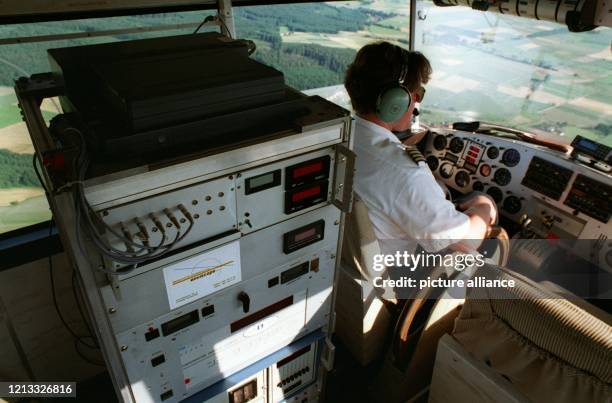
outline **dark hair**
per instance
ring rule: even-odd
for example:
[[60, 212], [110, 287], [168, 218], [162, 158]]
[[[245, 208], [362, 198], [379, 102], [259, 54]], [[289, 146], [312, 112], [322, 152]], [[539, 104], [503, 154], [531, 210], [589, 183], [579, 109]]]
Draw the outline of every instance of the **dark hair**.
[[409, 51], [385, 41], [366, 45], [359, 50], [353, 62], [347, 69], [345, 80], [345, 87], [350, 97], [353, 108], [359, 113], [370, 113], [376, 111], [376, 104], [378, 97], [383, 90], [396, 84], [401, 73], [402, 65], [406, 65], [408, 72], [404, 84], [410, 91], [415, 91], [423, 84], [428, 83], [432, 70], [429, 61], [422, 53], [415, 51]]

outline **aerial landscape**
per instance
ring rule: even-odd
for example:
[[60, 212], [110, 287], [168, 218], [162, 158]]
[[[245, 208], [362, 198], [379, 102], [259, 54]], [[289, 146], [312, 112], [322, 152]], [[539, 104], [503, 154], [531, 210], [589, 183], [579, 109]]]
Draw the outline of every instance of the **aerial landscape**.
[[[447, 124], [455, 121], [481, 120], [524, 129], [570, 141], [577, 133], [612, 146], [612, 28], [601, 28], [583, 33], [571, 33], [564, 25], [481, 12], [459, 7], [440, 8], [426, 1], [418, 3], [418, 26], [415, 39], [416, 47], [431, 60], [434, 71], [421, 112], [420, 122], [431, 124]], [[360, 47], [372, 41], [387, 40], [407, 48], [409, 41], [409, 2], [394, 0], [370, 0], [366, 1], [247, 7], [234, 9], [238, 37], [253, 39], [257, 45], [255, 58], [282, 71], [289, 85], [321, 95], [344, 106], [350, 107], [342, 85], [345, 69]], [[165, 35], [190, 33], [184, 30], [147, 34], [135, 34], [61, 41], [0, 46], [0, 233], [47, 220], [50, 214], [44, 195], [32, 168], [33, 149], [12, 88], [13, 80], [21, 76], [49, 70], [46, 48]], [[145, 16], [138, 16], [0, 26], [0, 37], [31, 36], [170, 24], [197, 23], [211, 12], [190, 12]], [[47, 120], [60, 112], [57, 101], [46, 100], [41, 107]]]

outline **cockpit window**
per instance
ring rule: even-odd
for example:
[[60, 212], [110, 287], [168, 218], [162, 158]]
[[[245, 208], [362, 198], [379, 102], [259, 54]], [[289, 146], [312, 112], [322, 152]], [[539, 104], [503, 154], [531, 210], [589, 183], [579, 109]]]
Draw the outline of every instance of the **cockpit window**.
[[465, 7], [438, 7], [428, 1], [419, 1], [418, 8], [415, 43], [417, 49], [425, 53], [434, 67], [433, 77], [428, 86], [428, 97], [421, 110], [421, 121], [440, 124], [460, 121], [479, 120], [534, 131], [569, 143], [578, 134], [608, 145], [612, 143], [612, 29], [601, 27], [589, 32], [573, 33], [565, 25], [538, 20], [478, 11]]
[[[568, 142], [578, 134], [612, 146], [612, 72], [609, 67], [612, 60], [612, 28], [598, 28], [591, 32], [571, 33], [564, 25], [472, 10], [464, 7], [438, 7], [428, 0], [417, 3], [416, 47], [431, 60], [434, 74], [427, 88], [428, 96], [421, 108], [420, 122], [431, 124], [445, 124], [457, 121], [479, 120], [530, 130]], [[243, 7], [233, 8], [237, 36], [254, 40], [257, 45], [255, 58], [283, 71], [288, 84], [311, 94], [318, 94], [349, 109], [350, 104], [342, 84], [347, 65], [352, 61], [357, 50], [371, 41], [384, 40], [409, 48], [409, 3], [397, 0], [378, 0]], [[105, 31], [141, 27], [142, 31], [63, 40], [0, 45], [0, 233], [46, 220], [51, 215], [31, 165], [33, 149], [12, 90], [13, 80], [21, 76], [50, 70], [45, 49], [91, 43], [190, 33], [211, 11], [203, 11], [0, 26], [0, 37], [5, 38]], [[59, 112], [59, 102], [47, 99], [42, 107], [45, 118], [49, 119]], [[167, 26], [165, 30], [149, 32], [148, 27]]]
[[[288, 84], [301, 90], [311, 90], [347, 108], [349, 102], [342, 85], [346, 68], [360, 47], [374, 40], [386, 40], [408, 48], [408, 2], [393, 0], [293, 4], [266, 6], [235, 7], [234, 14], [237, 37], [255, 40], [257, 47], [255, 58], [282, 71]], [[12, 85], [16, 78], [50, 70], [46, 49], [95, 43], [191, 33], [203, 19], [214, 11], [203, 11], [37, 23], [0, 26], [0, 38], [33, 37], [48, 36], [48, 41], [26, 42], [7, 44], [0, 41], [0, 234], [49, 219], [50, 213], [45, 197], [32, 168], [33, 148], [25, 125], [22, 121]], [[112, 33], [102, 36], [82, 37], [59, 41], [54, 35], [66, 34], [93, 33], [126, 29], [130, 32]], [[47, 121], [60, 112], [58, 100], [47, 99], [41, 108]], [[200, 31], [218, 30], [218, 27], [202, 27]], [[154, 31], [149, 29], [162, 26], [166, 28]]]

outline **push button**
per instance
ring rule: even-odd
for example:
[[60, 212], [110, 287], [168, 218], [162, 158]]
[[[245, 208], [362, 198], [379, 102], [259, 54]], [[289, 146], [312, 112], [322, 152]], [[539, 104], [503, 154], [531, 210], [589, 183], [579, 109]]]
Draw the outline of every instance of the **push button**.
[[152, 366], [155, 367], [165, 362], [165, 357], [163, 354], [153, 358], [151, 361]]
[[209, 305], [202, 308], [201, 313], [203, 318], [211, 315], [214, 314], [215, 310], [214, 305]]
[[151, 327], [147, 333], [145, 333], [145, 338], [147, 342], [159, 337], [160, 335], [159, 329], [152, 328]]

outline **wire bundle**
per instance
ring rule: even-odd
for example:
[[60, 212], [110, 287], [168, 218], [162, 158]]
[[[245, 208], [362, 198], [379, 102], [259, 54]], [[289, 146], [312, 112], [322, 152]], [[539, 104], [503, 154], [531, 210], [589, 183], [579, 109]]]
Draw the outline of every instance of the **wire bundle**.
[[[90, 162], [87, 156], [85, 139], [81, 131], [73, 127], [69, 127], [65, 130], [78, 134], [80, 143], [78, 155], [74, 162], [74, 168], [77, 178], [72, 184], [76, 216], [76, 233], [77, 243], [84, 256], [88, 256], [83, 240], [83, 230], [97, 251], [114, 262], [131, 265], [129, 268], [120, 270], [108, 269], [102, 266], [96, 268], [112, 275], [125, 274], [133, 270], [140, 264], [152, 259], [158, 258], [168, 253], [189, 234], [193, 227], [194, 221], [193, 217], [181, 203], [177, 208], [189, 223], [187, 229], [183, 232], [179, 221], [170, 210], [164, 208], [164, 214], [176, 228], [176, 234], [172, 240], [167, 243], [168, 239], [165, 229], [160, 220], [155, 215], [151, 213], [149, 217], [161, 234], [161, 241], [156, 245], [152, 246], [148, 244], [148, 234], [144, 225], [138, 220], [135, 220], [140, 232], [140, 243], [132, 240], [130, 234], [124, 229], [122, 234], [99, 217], [90, 205], [85, 195], [83, 184]], [[127, 246], [124, 250], [116, 248], [104, 237], [99, 235], [98, 228], [102, 228]]]

